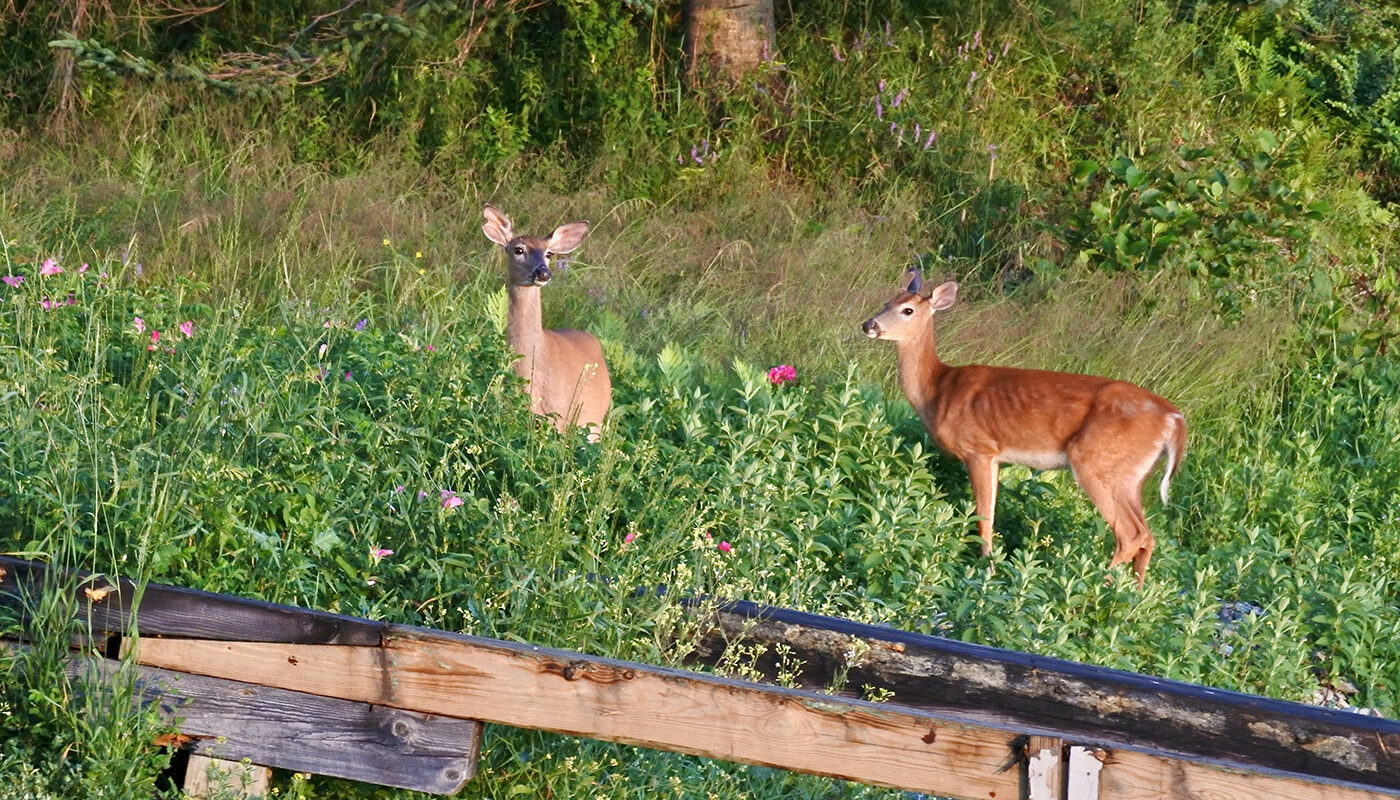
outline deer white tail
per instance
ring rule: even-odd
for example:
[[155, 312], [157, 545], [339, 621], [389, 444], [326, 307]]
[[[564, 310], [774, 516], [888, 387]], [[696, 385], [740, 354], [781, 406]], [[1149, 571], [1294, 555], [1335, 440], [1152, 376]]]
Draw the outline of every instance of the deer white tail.
[[1169, 484], [1183, 458], [1186, 441], [1186, 428], [1184, 416], [1178, 413], [1167, 416], [1172, 428], [1171, 434], [1163, 446], [1163, 451], [1166, 457], [1165, 465], [1159, 488], [1159, 495], [1164, 504], [1169, 503]]

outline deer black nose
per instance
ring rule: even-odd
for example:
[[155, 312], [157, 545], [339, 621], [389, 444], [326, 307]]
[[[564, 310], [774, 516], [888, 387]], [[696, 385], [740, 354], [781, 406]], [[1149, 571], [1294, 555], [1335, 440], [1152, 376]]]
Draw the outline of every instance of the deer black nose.
[[879, 324], [873, 318], [863, 322], [862, 329], [867, 337], [874, 338], [878, 337], [880, 330]]
[[546, 266], [542, 265], [535, 268], [532, 273], [532, 278], [535, 285], [541, 286], [548, 283], [552, 276], [551, 270]]

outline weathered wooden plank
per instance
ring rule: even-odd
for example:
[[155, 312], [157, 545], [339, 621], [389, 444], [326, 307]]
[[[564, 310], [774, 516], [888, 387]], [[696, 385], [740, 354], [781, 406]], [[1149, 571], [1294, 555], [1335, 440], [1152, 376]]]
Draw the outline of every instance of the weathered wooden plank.
[[385, 648], [157, 640], [143, 641], [137, 657], [144, 663], [215, 676], [239, 675], [243, 680], [408, 709], [429, 710], [515, 726], [556, 732], [947, 795], [1011, 798], [1018, 788], [1016, 733], [974, 728], [936, 717], [873, 704], [745, 683], [706, 675], [466, 637], [428, 637], [417, 631], [399, 630], [387, 638]]
[[135, 614], [141, 635], [217, 639], [225, 641], [274, 641], [329, 644], [378, 645], [382, 624], [368, 620], [152, 583], [140, 587], [129, 580], [80, 571], [53, 570], [42, 564], [0, 556], [0, 603], [22, 607], [47, 584], [70, 586], [75, 596], [78, 620], [90, 621], [94, 632], [126, 633]]
[[[473, 776], [480, 746], [481, 723], [258, 685], [142, 666], [135, 675], [138, 690], [146, 702], [157, 702], [164, 716], [175, 722], [191, 751], [226, 761], [248, 760], [255, 764], [439, 794], [454, 794]], [[73, 659], [69, 672], [107, 680], [118, 670], [118, 662], [108, 659]]]
[[[431, 710], [519, 727], [534, 728], [962, 798], [1010, 797], [1021, 789], [1020, 770], [1011, 768], [1023, 758], [1024, 739], [1013, 732], [948, 715], [719, 678], [695, 673], [483, 639], [396, 627], [387, 633], [384, 648], [156, 640], [144, 642], [138, 658], [145, 663], [216, 676], [239, 674], [243, 680], [408, 709]], [[1376, 800], [1396, 793], [1277, 775], [1256, 775], [1122, 749], [1110, 749], [1101, 784], [1103, 800], [1200, 800], [1242, 800], [1268, 796], [1273, 800]]]
[[891, 691], [893, 704], [967, 716], [1004, 727], [1047, 730], [1066, 740], [1129, 747], [1235, 767], [1254, 767], [1400, 791], [1400, 722], [944, 639], [783, 609], [733, 602], [720, 606], [692, 661], [717, 664], [730, 644], [765, 645], [766, 653], [753, 665], [770, 679], [781, 669], [775, 654], [781, 644], [786, 658], [801, 664], [799, 679], [804, 687], [823, 688], [842, 675], [848, 687], [870, 686]]

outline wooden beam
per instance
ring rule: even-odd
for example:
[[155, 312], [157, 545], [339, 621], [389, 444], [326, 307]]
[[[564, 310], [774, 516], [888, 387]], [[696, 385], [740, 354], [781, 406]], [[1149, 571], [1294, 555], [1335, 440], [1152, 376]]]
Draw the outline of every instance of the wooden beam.
[[[891, 692], [890, 702], [937, 713], [949, 713], [1012, 729], [1049, 732], [1067, 741], [1129, 748], [1232, 768], [1249, 768], [1380, 788], [1400, 794], [1400, 722], [1202, 686], [815, 615], [740, 602], [711, 605], [710, 632], [702, 637], [690, 663], [718, 664], [730, 646], [760, 647], [764, 654], [750, 665], [769, 680], [799, 664], [798, 680], [804, 688], [823, 689], [841, 677], [849, 687], [869, 686]], [[788, 663], [778, 663], [778, 651]]]
[[[133, 676], [142, 702], [158, 704], [164, 718], [178, 727], [180, 744], [192, 752], [226, 762], [240, 762], [361, 781], [436, 794], [454, 794], [474, 775], [481, 739], [481, 723], [269, 687], [256, 684], [139, 666]], [[119, 662], [109, 659], [73, 658], [67, 671], [72, 675], [109, 682], [119, 673]]]
[[[485, 639], [397, 627], [386, 633], [384, 648], [143, 639], [136, 654], [140, 663], [378, 704], [662, 749], [973, 800], [1014, 797], [1021, 791], [1020, 762], [1025, 740], [1015, 732], [954, 716], [720, 678], [714, 676]], [[1274, 800], [1373, 800], [1394, 794], [1274, 775], [1254, 775], [1114, 748], [1103, 770], [1101, 797], [1106, 800], [1270, 798]]]
[[242, 680], [401, 708], [474, 718], [519, 727], [538, 729], [945, 795], [1012, 798], [1018, 790], [1014, 733], [976, 728], [896, 708], [762, 686], [700, 674], [465, 637], [427, 637], [407, 630], [387, 639], [385, 648], [157, 640], [142, 640], [136, 654], [142, 663], [221, 677], [238, 675]]
[[378, 645], [383, 624], [363, 619], [152, 583], [139, 586], [130, 580], [86, 572], [53, 569], [38, 563], [0, 556], [0, 603], [18, 607], [34, 602], [46, 586], [59, 587], [73, 596], [76, 618], [91, 625], [92, 632], [127, 633], [138, 610], [141, 635], [248, 641], [283, 641], [308, 643]]

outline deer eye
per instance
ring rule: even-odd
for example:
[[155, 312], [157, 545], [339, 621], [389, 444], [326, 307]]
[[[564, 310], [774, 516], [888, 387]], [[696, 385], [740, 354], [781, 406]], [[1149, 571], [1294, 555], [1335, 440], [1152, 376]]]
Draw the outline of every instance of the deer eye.
[[911, 307], [906, 307], [902, 309], [901, 313], [905, 315], [910, 315], [914, 313], [914, 309]]
[[522, 255], [525, 253], [525, 249], [521, 246], [517, 245], [514, 249], [515, 255]]

